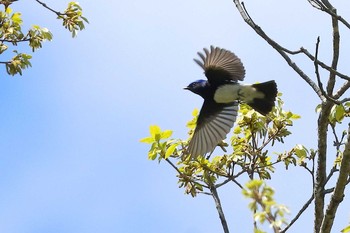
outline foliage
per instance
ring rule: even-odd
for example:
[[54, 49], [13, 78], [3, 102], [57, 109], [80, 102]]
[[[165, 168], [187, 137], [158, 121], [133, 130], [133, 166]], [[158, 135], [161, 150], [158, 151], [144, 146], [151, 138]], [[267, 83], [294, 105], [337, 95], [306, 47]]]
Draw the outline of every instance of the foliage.
[[[178, 172], [179, 186], [185, 189], [185, 193], [194, 197], [200, 194], [207, 194], [214, 195], [211, 191], [213, 187], [218, 188], [230, 182], [234, 183], [240, 187], [244, 196], [251, 199], [250, 209], [253, 213], [254, 220], [262, 224], [267, 221], [273, 228], [279, 228], [286, 223], [284, 216], [288, 211], [284, 205], [280, 205], [276, 203], [273, 197], [274, 192], [264, 181], [272, 178], [276, 163], [285, 163], [287, 169], [290, 165], [306, 167], [306, 161], [312, 160], [314, 155], [307, 149], [303, 146], [297, 145], [288, 152], [276, 153], [269, 152], [273, 146], [278, 143], [284, 143], [285, 139], [291, 134], [289, 128], [293, 125], [293, 121], [300, 118], [300, 116], [289, 111], [282, 110], [283, 102], [279, 95], [277, 104], [270, 114], [265, 117], [251, 109], [248, 105], [242, 104], [239, 111], [239, 117], [236, 123], [230, 142], [233, 151], [219, 156], [198, 157], [196, 160], [191, 160], [187, 155], [185, 150], [189, 140], [172, 139], [172, 130], [166, 130], [162, 131], [159, 127], [154, 125], [150, 127], [150, 135], [140, 141], [151, 145], [148, 154], [148, 158], [152, 160], [158, 159], [159, 162], [164, 160], [168, 163]], [[186, 124], [189, 129], [189, 135], [191, 136], [197, 120], [198, 110], [193, 110], [193, 119]], [[239, 180], [243, 180], [248, 181], [245, 187], [241, 184]], [[225, 145], [227, 143], [221, 143], [219, 146]]]
[[[267, 186], [263, 180], [251, 180], [246, 184], [246, 188], [241, 191], [246, 198], [250, 198], [252, 200], [249, 204], [249, 208], [254, 214], [254, 220], [261, 224], [268, 222], [272, 228], [276, 231], [280, 231], [282, 225], [287, 223], [284, 217], [286, 213], [290, 213], [286, 206], [282, 205], [276, 203], [273, 196], [274, 195], [274, 191], [271, 187]], [[256, 226], [255, 228], [255, 232], [261, 232], [263, 231]]]
[[77, 34], [77, 32], [83, 30], [85, 27], [84, 22], [88, 23], [88, 20], [84, 17], [82, 15], [82, 9], [77, 2], [70, 2], [68, 5], [67, 9], [63, 13], [59, 13], [58, 15], [58, 19], [62, 19], [63, 23], [63, 26], [71, 32], [72, 32], [72, 37], [75, 37]]
[[346, 233], [350, 232], [350, 225], [349, 225], [340, 231], [343, 233]]
[[159, 160], [163, 159], [167, 159], [169, 156], [177, 153], [176, 147], [177, 147], [179, 143], [173, 140], [163, 141], [167, 139], [172, 136], [172, 131], [170, 130], [161, 131], [160, 127], [155, 125], [151, 125], [153, 126], [150, 126], [150, 136], [145, 138], [141, 139], [141, 142], [151, 144], [151, 148], [148, 153], [148, 158], [152, 160], [155, 160], [159, 154]]
[[[270, 153], [271, 147], [278, 143], [283, 143], [290, 134], [289, 127], [298, 116], [290, 112], [286, 112], [281, 109], [282, 103], [279, 99], [277, 106], [266, 118], [261, 116], [245, 106], [241, 106], [241, 115], [234, 130], [231, 142], [233, 152], [218, 156], [205, 158], [201, 157], [195, 160], [186, 159], [186, 148], [188, 140], [163, 139], [163, 150], [158, 149], [158, 144], [152, 144], [154, 152], [153, 157], [168, 162], [178, 173], [180, 187], [185, 187], [185, 192], [194, 196], [201, 193], [211, 195], [215, 201], [222, 225], [225, 233], [229, 232], [216, 189], [232, 181], [242, 189], [245, 196], [252, 199], [250, 207], [255, 218], [254, 227], [254, 233], [263, 232], [256, 222], [264, 223], [269, 222], [274, 232], [285, 233], [299, 218], [310, 205], [314, 201], [314, 222], [314, 232], [321, 233], [330, 233], [339, 207], [345, 196], [344, 190], [350, 183], [349, 173], [350, 169], [350, 100], [348, 96], [350, 88], [350, 76], [338, 70], [338, 64], [341, 58], [340, 39], [345, 37], [340, 36], [341, 32], [350, 30], [350, 24], [345, 17], [339, 15], [336, 7], [326, 0], [308, 0], [311, 6], [324, 14], [330, 20], [332, 43], [330, 43], [332, 54], [329, 64], [318, 58], [320, 37], [317, 37], [314, 54], [304, 47], [296, 49], [288, 49], [271, 37], [256, 23], [249, 13], [247, 5], [238, 0], [232, 0], [244, 22], [275, 50], [305, 83], [319, 99], [320, 103], [315, 109], [318, 114], [317, 127], [316, 149], [308, 149], [304, 144], [299, 144], [291, 149], [284, 152]], [[312, 195], [285, 228], [281, 230], [281, 225], [286, 224], [284, 216], [287, 212], [285, 207], [276, 203], [273, 197], [274, 190], [266, 185], [266, 180], [272, 179], [276, 163], [284, 163], [286, 170], [292, 165], [301, 167], [307, 170], [312, 179]], [[294, 61], [293, 56], [303, 56], [309, 60], [315, 71], [313, 77], [301, 68], [306, 64]], [[171, 147], [173, 142], [178, 144], [172, 149], [174, 153], [169, 157], [165, 158], [163, 151]], [[191, 134], [196, 121], [195, 117], [189, 124]], [[346, 226], [341, 232], [350, 232], [350, 227]], [[328, 145], [331, 137], [333, 138], [333, 148]], [[329, 160], [333, 161], [333, 165], [328, 169]], [[247, 182], [245, 186], [240, 184], [242, 179]], [[170, 159], [177, 160], [176, 166]], [[229, 144], [219, 143], [221, 147]], [[325, 198], [327, 194], [331, 194], [329, 198]]]
[[[219, 200], [216, 189], [232, 182], [240, 188], [244, 197], [251, 199], [249, 207], [253, 214], [254, 226], [254, 232], [264, 232], [259, 226], [267, 223], [275, 232], [285, 232], [305, 210], [313, 199], [312, 196], [291, 222], [286, 221], [285, 215], [289, 212], [287, 207], [276, 202], [274, 198], [274, 190], [268, 186], [265, 180], [272, 179], [276, 164], [283, 163], [286, 170], [291, 166], [296, 166], [306, 169], [314, 179], [316, 150], [308, 148], [301, 144], [296, 145], [288, 151], [271, 153], [272, 148], [277, 144], [283, 144], [287, 137], [291, 135], [290, 129], [293, 125], [293, 121], [301, 117], [290, 111], [283, 110], [283, 102], [279, 93], [276, 105], [270, 113], [265, 117], [254, 111], [247, 105], [241, 103], [238, 118], [231, 137], [230, 144], [232, 151], [219, 156], [199, 157], [192, 161], [186, 153], [186, 148], [195, 127], [198, 116], [197, 108], [192, 112], [193, 118], [187, 124], [190, 136], [188, 140], [173, 139], [171, 130], [161, 130], [159, 126], [154, 125], [150, 127], [150, 135], [140, 141], [151, 145], [148, 155], [149, 160], [167, 161], [177, 172], [179, 187], [185, 189], [185, 193], [194, 197], [200, 194], [207, 194], [213, 196], [214, 200]], [[329, 116], [329, 120], [335, 132], [336, 125], [341, 123], [349, 114], [349, 101], [341, 105], [334, 105]], [[329, 178], [338, 170], [341, 165], [345, 137], [348, 133], [344, 131], [341, 138], [336, 137], [335, 143], [338, 152]], [[226, 152], [227, 143], [223, 142], [218, 145]], [[221, 219], [225, 219], [218, 210]], [[342, 232], [348, 232], [347, 226]], [[241, 185], [242, 180], [247, 184]], [[223, 227], [226, 223], [222, 221]], [[285, 226], [284, 231], [281, 226]]]
[[[317, 10], [325, 14], [327, 18], [331, 21], [330, 25], [332, 32], [330, 35], [332, 41], [329, 45], [332, 51], [331, 60], [329, 63], [319, 59], [320, 37], [317, 36], [314, 54], [310, 53], [308, 49], [301, 47], [295, 50], [286, 48], [281, 44], [272, 38], [256, 23], [249, 13], [247, 8], [244, 3], [238, 0], [233, 0], [236, 7], [243, 20], [250, 27], [279, 54], [285, 61], [305, 83], [319, 98], [320, 104], [317, 108], [318, 116], [317, 125], [317, 151], [310, 151], [311, 157], [318, 156], [313, 162], [312, 167], [307, 169], [312, 177], [313, 182], [312, 187], [313, 191], [313, 195], [299, 212], [294, 219], [296, 220], [313, 201], [314, 203], [314, 232], [328, 233], [331, 232], [338, 208], [344, 198], [344, 192], [345, 188], [350, 182], [349, 174], [350, 166], [350, 124], [346, 126], [340, 126], [345, 118], [349, 116], [349, 103], [348, 92], [350, 88], [350, 76], [338, 70], [338, 66], [341, 56], [340, 35], [343, 29], [349, 31], [350, 24], [345, 18], [338, 14], [337, 8], [327, 0], [308, 0], [311, 6]], [[301, 65], [292, 58], [297, 55], [301, 55], [306, 57], [314, 68], [314, 76], [309, 75], [306, 71], [302, 70]], [[334, 139], [333, 144], [335, 152], [329, 150], [328, 139], [330, 135], [329, 128], [331, 128]], [[335, 184], [327, 189], [328, 181], [337, 173]], [[329, 158], [335, 160], [330, 172], [327, 168]], [[332, 193], [330, 198], [326, 200], [326, 194]], [[343, 130], [338, 129], [339, 125]], [[324, 72], [319, 71], [321, 68]], [[332, 154], [336, 156], [328, 156]]]
[[[26, 31], [22, 29], [22, 16], [20, 12], [13, 12], [9, 6], [13, 1], [2, 1], [0, 4], [5, 5], [5, 11], [0, 11], [0, 55], [2, 55], [11, 47], [17, 47], [21, 43], [27, 43], [33, 52], [42, 47], [43, 42], [47, 41], [51, 41], [53, 36], [49, 29], [34, 25]], [[56, 11], [39, 1], [36, 1], [49, 10], [57, 14], [59, 19], [63, 20], [63, 26], [71, 32], [73, 37], [77, 36], [77, 31], [85, 29], [84, 22], [88, 22], [86, 18], [82, 16], [82, 10], [77, 2], [70, 2], [66, 10], [62, 13]], [[0, 64], [4, 64], [6, 66], [6, 70], [8, 74], [13, 76], [17, 74], [22, 75], [23, 70], [31, 66], [30, 60], [32, 55], [16, 51], [18, 50], [13, 50], [14, 56], [9, 61], [1, 61]]]

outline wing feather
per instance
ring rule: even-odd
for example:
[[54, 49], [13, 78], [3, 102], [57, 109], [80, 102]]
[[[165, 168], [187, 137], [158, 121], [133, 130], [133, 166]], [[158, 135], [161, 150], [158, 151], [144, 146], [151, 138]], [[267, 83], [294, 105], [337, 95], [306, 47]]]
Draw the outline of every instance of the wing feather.
[[229, 81], [243, 81], [245, 74], [245, 70], [243, 65], [241, 61], [235, 54], [230, 51], [218, 47], [210, 46], [210, 52], [207, 48], [203, 48], [205, 54], [198, 52], [198, 54], [202, 61], [195, 59], [193, 60], [204, 70], [209, 82], [212, 84], [220, 84]]
[[[202, 109], [198, 118], [197, 125], [187, 150], [190, 155], [194, 158], [200, 155], [203, 156], [207, 153], [213, 151], [218, 143], [225, 139], [227, 135], [233, 126], [234, 122], [236, 121], [238, 109], [238, 102], [235, 102], [228, 104], [213, 105], [209, 102], [205, 101], [203, 105]], [[208, 111], [211, 111], [211, 114], [207, 115]]]

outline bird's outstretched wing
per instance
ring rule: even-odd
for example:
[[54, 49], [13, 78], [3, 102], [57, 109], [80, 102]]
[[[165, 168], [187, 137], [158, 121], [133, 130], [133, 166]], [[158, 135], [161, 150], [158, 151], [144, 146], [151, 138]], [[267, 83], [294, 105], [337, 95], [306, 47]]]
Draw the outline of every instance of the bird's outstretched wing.
[[238, 102], [235, 102], [227, 104], [218, 104], [214, 102], [209, 100], [205, 100], [204, 102], [197, 121], [197, 125], [192, 138], [189, 144], [188, 148], [188, 152], [193, 159], [200, 155], [203, 156], [207, 153], [213, 151], [218, 143], [225, 139], [231, 128], [232, 128], [237, 116], [238, 106]]
[[209, 51], [208, 49], [204, 48], [205, 55], [199, 52], [198, 54], [202, 61], [195, 59], [194, 60], [198, 65], [204, 69], [207, 78], [210, 84], [215, 85], [219, 85], [225, 83], [229, 81], [243, 81], [245, 74], [245, 70], [243, 65], [241, 61], [235, 54], [230, 51], [216, 47], [211, 46]]

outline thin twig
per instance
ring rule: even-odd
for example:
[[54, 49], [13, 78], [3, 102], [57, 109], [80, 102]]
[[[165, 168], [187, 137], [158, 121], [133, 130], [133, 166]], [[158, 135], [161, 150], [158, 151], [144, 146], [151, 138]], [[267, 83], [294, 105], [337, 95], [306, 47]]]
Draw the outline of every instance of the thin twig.
[[[340, 104], [340, 102], [339, 101], [335, 99], [330, 96], [329, 95], [329, 90], [328, 93], [326, 93], [323, 87], [323, 84], [322, 84], [319, 72], [318, 65], [316, 61], [318, 57], [318, 53], [319, 49], [320, 38], [318, 37], [317, 39], [315, 53], [315, 59], [314, 63], [315, 71], [316, 76], [319, 88], [323, 96], [328, 100], [335, 103], [336, 104]], [[329, 82], [328, 86], [331, 85]], [[331, 89], [333, 90], [332, 87]], [[335, 81], [334, 82], [335, 84]]]
[[[323, 11], [327, 13], [333, 17], [334, 17], [342, 23], [348, 28], [350, 29], [350, 23], [349, 23], [341, 16], [335, 13], [331, 10], [329, 10], [329, 6], [332, 10], [334, 8], [330, 5], [329, 1], [322, 1], [322, 2], [318, 0], [308, 0], [311, 5], [317, 9]], [[327, 5], [324, 4], [326, 3]]]
[[201, 191], [199, 192], [198, 193], [210, 196], [212, 196], [212, 194], [208, 192]]
[[297, 51], [293, 51], [295, 52], [290, 54], [293, 54], [302, 53], [306, 55], [311, 61], [316, 62], [319, 66], [328, 71], [331, 72], [335, 73], [337, 76], [345, 80], [350, 81], [350, 77], [349, 76], [339, 72], [331, 67], [327, 65], [321, 61], [315, 58], [308, 50], [303, 47], [301, 47], [300, 50]]
[[35, 1], [37, 2], [47, 9], [54, 13], [58, 16], [59, 16], [66, 15], [53, 9], [48, 6], [47, 5], [47, 4], [42, 2], [38, 0]]
[[328, 194], [333, 192], [335, 188], [334, 187], [332, 188], [326, 189], [324, 190], [324, 194]]
[[[339, 98], [350, 88], [350, 81], [349, 81], [345, 83], [344, 83], [342, 87], [334, 94], [334, 98], [338, 99]], [[350, 100], [350, 98], [345, 98], [339, 102], [344, 103]]]
[[326, 185], [334, 174], [334, 173], [340, 171], [335, 167], [337, 166], [333, 166], [331, 170], [326, 179], [325, 184]]
[[305, 164], [301, 166], [305, 169], [311, 174], [312, 180], [314, 180], [314, 175], [313, 171], [309, 168], [308, 168], [306, 164]]
[[167, 158], [165, 159], [177, 172], [181, 175], [183, 175], [181, 171]]
[[299, 211], [297, 214], [285, 228], [281, 231], [279, 232], [281, 233], [285, 233], [299, 218], [303, 213], [309, 206], [313, 200], [314, 199], [314, 195], [312, 194], [308, 201], [307, 201]]
[[190, 182], [197, 184], [205, 188], [209, 189], [209, 187], [205, 185], [194, 180], [193, 177], [189, 177], [189, 176], [183, 174], [168, 158], [164, 159], [179, 173], [180, 177], [187, 177]]
[[[332, 64], [331, 66], [333, 70], [337, 70], [338, 60], [339, 60], [340, 46], [340, 37], [338, 19], [337, 21], [336, 17], [332, 16], [332, 20], [333, 38], [333, 53]], [[333, 93], [334, 88], [336, 81], [334, 72], [330, 72], [329, 78], [327, 86], [327, 94], [331, 96]], [[337, 10], [326, 0], [322, 0], [322, 2], [326, 5], [328, 9], [335, 14], [336, 14]]]
[[292, 55], [303, 54], [307, 56], [311, 61], [315, 62], [319, 65], [324, 69], [330, 72], [332, 72], [336, 74], [339, 77], [345, 80], [350, 81], [350, 77], [349, 76], [342, 73], [325, 64], [325, 63], [315, 58], [308, 50], [303, 47], [302, 47], [298, 50], [292, 51], [294, 50], [290, 50], [278, 44], [279, 48], [283, 51], [287, 53]]
[[323, 102], [325, 98], [320, 91], [317, 85], [311, 80], [309, 76], [304, 73], [296, 63], [292, 60], [291, 59], [282, 47], [268, 36], [266, 34], [252, 19], [242, 3], [238, 0], [233, 0], [238, 10], [242, 17], [249, 26], [260, 36], [276, 50], [285, 60], [290, 67], [311, 87]]
[[16, 43], [25, 42], [31, 40], [28, 38], [23, 38], [25, 39], [18, 40], [14, 40], [4, 39], [0, 39], [0, 42], [12, 43]]
[[235, 183], [239, 188], [243, 189], [243, 185], [240, 184], [234, 177], [229, 175], [230, 176], [225, 176], [227, 179], [221, 183], [215, 185], [216, 188], [219, 188], [224, 185], [231, 181]]

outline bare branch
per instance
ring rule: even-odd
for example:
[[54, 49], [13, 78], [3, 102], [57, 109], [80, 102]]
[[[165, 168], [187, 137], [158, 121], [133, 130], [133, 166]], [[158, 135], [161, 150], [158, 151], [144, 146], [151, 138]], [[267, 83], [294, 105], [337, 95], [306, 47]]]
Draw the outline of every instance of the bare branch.
[[307, 166], [306, 162], [304, 165], [300, 165], [309, 172], [312, 178], [313, 185], [314, 187], [314, 171], [307, 167]]
[[212, 194], [208, 192], [200, 191], [202, 192], [198, 192], [198, 193], [210, 196], [212, 196]]
[[331, 67], [327, 65], [321, 61], [317, 59], [306, 49], [302, 47], [300, 50], [296, 51], [290, 51], [294, 53], [290, 53], [293, 54], [303, 53], [311, 60], [315, 62], [321, 67], [326, 70], [330, 72], [334, 72], [337, 76], [345, 80], [350, 81], [350, 76], [348, 76], [335, 70]]
[[177, 172], [181, 175], [183, 175], [181, 171], [167, 158], [165, 159]]
[[[338, 60], [339, 60], [340, 40], [339, 28], [338, 21], [333, 15], [332, 18], [333, 38], [333, 53], [332, 64], [331, 66], [333, 70], [337, 70]], [[330, 74], [327, 86], [327, 94], [331, 96], [333, 93], [334, 88], [336, 80], [335, 78], [336, 74], [335, 73], [331, 71]], [[327, 4], [325, 5], [329, 4], [329, 7], [331, 7], [330, 3], [328, 1], [324, 0], [323, 1], [323, 3]], [[336, 14], [336, 9], [334, 8], [333, 7], [332, 12]]]
[[[225, 176], [227, 179], [221, 183], [215, 185], [216, 188], [218, 188], [226, 184], [231, 181], [235, 183], [239, 188], [243, 189], [243, 185], [241, 185], [236, 179], [235, 180], [236, 176], [234, 176], [228, 175], [230, 176]], [[240, 174], [242, 174], [247, 171], [241, 171], [242, 173]]]
[[28, 38], [24, 38], [20, 40], [12, 40], [4, 39], [0, 39], [0, 42], [15, 43], [25, 42], [31, 40]]
[[329, 122], [328, 119], [331, 109], [334, 104], [328, 101], [326, 103], [322, 103], [322, 108], [318, 120], [318, 151], [316, 175], [314, 191], [315, 203], [315, 216], [314, 225], [315, 229], [314, 232], [318, 232], [321, 225], [324, 214], [324, 200], [325, 196], [324, 189], [327, 177], [326, 178], [327, 152], [327, 131]]
[[332, 193], [333, 192], [335, 188], [333, 187], [334, 188], [325, 189], [324, 192], [326, 194]]
[[326, 179], [325, 184], [326, 185], [334, 174], [334, 173], [340, 171], [335, 167], [337, 166], [333, 166], [331, 170]]
[[299, 211], [297, 214], [285, 228], [281, 231], [279, 232], [281, 233], [285, 233], [299, 218], [303, 213], [309, 206], [314, 199], [314, 195], [312, 194], [308, 201], [307, 201]]
[[284, 48], [277, 43], [268, 36], [266, 34], [257, 24], [255, 24], [251, 17], [249, 15], [243, 4], [238, 0], [233, 0], [236, 6], [242, 17], [249, 26], [268, 43], [284, 58], [288, 65], [292, 67], [295, 72], [298, 73], [301, 78], [312, 88], [322, 101], [325, 101], [325, 98], [316, 84], [311, 80], [309, 76], [304, 73], [300, 68], [288, 55], [285, 48]]
[[330, 1], [325, 0], [319, 1], [321, 0], [308, 0], [309, 3], [314, 7], [319, 10], [323, 11], [327, 13], [333, 17], [335, 18], [342, 23], [348, 28], [350, 29], [350, 23], [348, 22], [341, 16], [336, 13], [333, 12], [334, 7], [328, 2]]
[[[350, 81], [347, 82], [334, 94], [334, 98], [338, 99], [339, 98], [350, 88]], [[349, 98], [345, 99], [341, 101], [343, 103], [350, 100], [349, 99]]]
[[217, 211], [218, 211], [219, 217], [221, 221], [221, 223], [223, 227], [224, 233], [229, 233], [229, 230], [227, 222], [222, 208], [220, 199], [218, 195], [216, 187], [211, 183], [209, 183], [209, 188], [215, 203]]
[[221, 183], [215, 185], [216, 188], [219, 188], [224, 185], [231, 181], [231, 179], [229, 178], [225, 180]]
[[[314, 64], [316, 77], [317, 79], [318, 85], [323, 96], [328, 100], [336, 104], [342, 104], [339, 101], [333, 98], [327, 93], [324, 91], [323, 84], [322, 84], [318, 68], [318, 65], [316, 61], [317, 61], [319, 48], [320, 39], [318, 36], [316, 44], [315, 57]], [[334, 83], [336, 82], [334, 81], [333, 86], [334, 88]], [[334, 79], [335, 81], [335, 76], [334, 75]], [[333, 91], [333, 88], [332, 89]]]
[[37, 2], [43, 6], [45, 8], [56, 14], [58, 16], [60, 16], [65, 15], [63, 13], [56, 11], [48, 6], [44, 3], [42, 1], [36, 0], [36, 2]]
[[321, 2], [317, 0], [308, 0], [309, 3], [314, 7], [319, 10], [322, 10], [323, 7], [325, 7], [322, 2]]
[[[318, 120], [318, 137], [317, 141], [318, 145], [317, 151], [318, 153], [317, 160], [317, 164], [313, 163], [312, 174], [315, 173], [314, 184], [314, 192], [313, 197], [315, 201], [315, 227], [314, 232], [320, 232], [320, 228], [323, 221], [327, 218], [327, 226], [332, 226], [334, 215], [336, 211], [335, 207], [327, 209], [326, 216], [324, 215], [325, 201], [325, 195], [334, 190], [332, 205], [337, 207], [339, 204], [340, 196], [335, 196], [338, 185], [334, 188], [325, 190], [325, 185], [337, 170], [334, 166], [327, 177], [327, 138], [329, 121], [328, 118], [331, 110], [334, 104], [341, 104], [350, 100], [350, 98], [346, 98], [340, 99], [343, 95], [350, 87], [350, 77], [337, 71], [340, 47], [339, 21], [350, 29], [350, 24], [337, 14], [337, 10], [332, 6], [328, 0], [308, 0], [311, 5], [316, 8], [327, 13], [331, 16], [333, 33], [333, 53], [332, 62], [330, 67], [318, 59], [319, 39], [316, 44], [316, 53], [314, 57], [303, 47], [296, 51], [292, 51], [283, 47], [272, 39], [253, 21], [243, 3], [238, 0], [233, 0], [239, 12], [246, 23], [261, 37], [277, 51], [294, 70], [315, 92], [321, 100], [321, 109]], [[295, 55], [300, 53], [304, 54], [314, 63], [317, 82], [315, 82], [299, 68], [290, 57], [290, 55]], [[328, 83], [324, 89], [319, 72], [319, 67], [329, 71]], [[346, 81], [337, 91], [333, 91], [336, 85], [337, 77]], [[345, 151], [350, 154], [350, 145]], [[350, 179], [346, 177], [346, 184], [350, 183]], [[350, 168], [350, 160], [347, 163]], [[312, 201], [310, 199], [308, 206]], [[331, 219], [328, 218], [331, 214]], [[322, 224], [322, 229], [325, 227]], [[350, 144], [349, 139], [347, 143]], [[342, 192], [339, 190], [338, 194]]]

